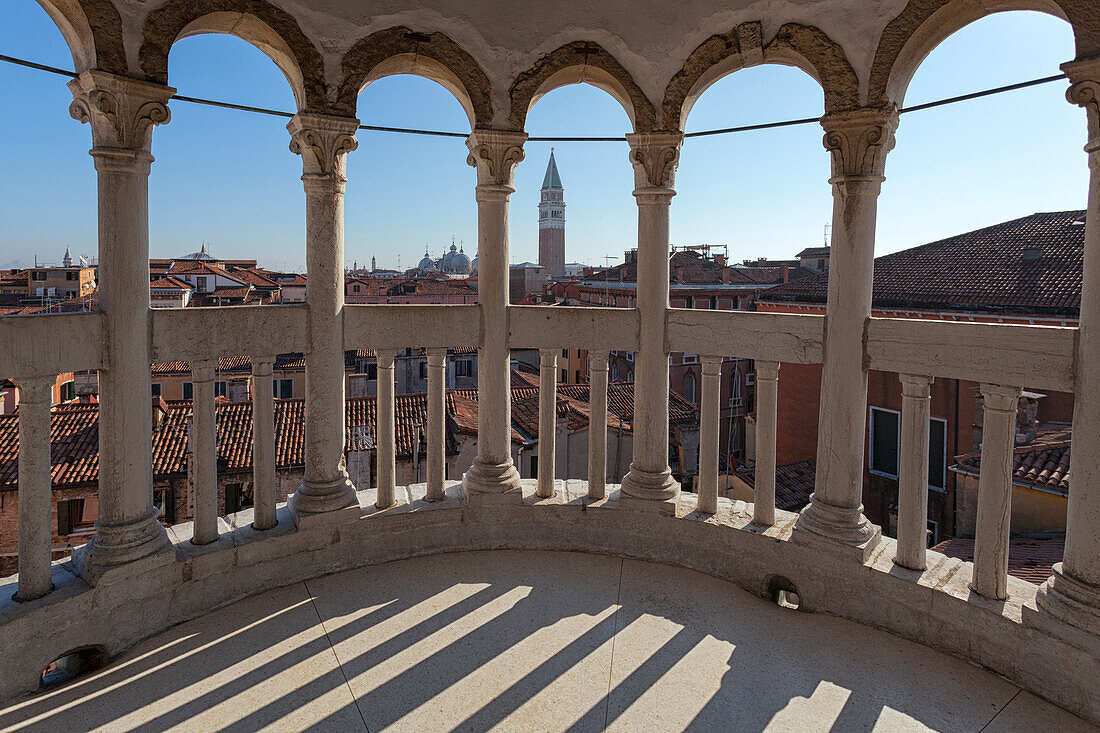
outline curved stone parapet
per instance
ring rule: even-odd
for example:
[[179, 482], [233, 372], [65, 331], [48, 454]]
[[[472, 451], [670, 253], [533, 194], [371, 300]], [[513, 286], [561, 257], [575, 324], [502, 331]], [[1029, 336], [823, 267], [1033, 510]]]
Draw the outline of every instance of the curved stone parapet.
[[[192, 545], [190, 523], [169, 528], [176, 554], [155, 556], [109, 571], [91, 588], [60, 561], [52, 568], [56, 591], [34, 602], [11, 601], [17, 578], [0, 581], [0, 660], [1, 700], [34, 689], [46, 664], [71, 650], [94, 646], [114, 655], [166, 628], [257, 593], [350, 568], [442, 553], [502, 549], [575, 551], [649, 560], [699, 571], [767, 597], [774, 588], [796, 589], [803, 610], [840, 616], [896, 634], [980, 665], [1093, 722], [1100, 721], [1100, 658], [1084, 639], [1064, 639], [1024, 622], [1034, 607], [1036, 586], [1011, 578], [1006, 602], [994, 602], [970, 591], [971, 564], [930, 552], [927, 571], [910, 571], [894, 564], [895, 542], [885, 538], [865, 563], [847, 554], [827, 553], [789, 541], [797, 515], [777, 510], [775, 525], [764, 529], [752, 523], [753, 505], [721, 498], [715, 515], [696, 512], [696, 494], [681, 493], [673, 516], [620, 502], [619, 486], [610, 486], [605, 500], [588, 500], [586, 481], [559, 481], [553, 498], [538, 499], [535, 480], [524, 480], [520, 494], [467, 496], [461, 484], [451, 482], [442, 501], [426, 502], [424, 484], [397, 488], [397, 504], [378, 511], [374, 491], [359, 492], [359, 517], [349, 521], [297, 528], [285, 505], [278, 508], [279, 525], [263, 532], [252, 528], [251, 509], [221, 520], [221, 533], [215, 543]], [[1072, 667], [1073, 676], [1058, 673]]]

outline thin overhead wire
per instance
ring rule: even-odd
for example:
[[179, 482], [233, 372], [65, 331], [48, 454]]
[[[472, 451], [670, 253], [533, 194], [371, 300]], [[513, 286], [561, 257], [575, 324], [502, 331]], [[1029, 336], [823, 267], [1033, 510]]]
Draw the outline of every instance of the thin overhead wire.
[[[903, 108], [898, 113], [905, 114], [949, 105], [1050, 83], [1065, 79], [1065, 73], [984, 90]], [[692, 138], [748, 132], [819, 123], [820, 117], [815, 117], [684, 133], [684, 138]], [[293, 117], [295, 113], [176, 94], [173, 100], [194, 104], [287, 118]], [[469, 133], [362, 124], [359, 129], [369, 131], [467, 139]], [[0, 61], [16, 65], [72, 78], [78, 76], [74, 72], [18, 58], [0, 54]], [[530, 136], [528, 142], [625, 142], [625, 137]]]

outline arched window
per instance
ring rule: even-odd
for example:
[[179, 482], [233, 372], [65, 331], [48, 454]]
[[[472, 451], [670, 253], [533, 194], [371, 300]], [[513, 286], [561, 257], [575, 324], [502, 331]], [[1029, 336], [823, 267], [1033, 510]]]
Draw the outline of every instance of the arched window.
[[688, 372], [685, 376], [683, 382], [683, 397], [693, 404], [696, 402], [696, 380], [694, 375], [692, 372]]

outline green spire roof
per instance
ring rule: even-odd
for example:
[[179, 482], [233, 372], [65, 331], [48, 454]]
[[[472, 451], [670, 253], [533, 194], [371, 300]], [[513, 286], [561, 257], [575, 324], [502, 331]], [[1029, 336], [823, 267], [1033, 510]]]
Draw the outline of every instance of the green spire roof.
[[555, 189], [561, 189], [563, 188], [554, 157], [554, 153], [552, 148], [542, 187], [544, 189], [552, 188]]

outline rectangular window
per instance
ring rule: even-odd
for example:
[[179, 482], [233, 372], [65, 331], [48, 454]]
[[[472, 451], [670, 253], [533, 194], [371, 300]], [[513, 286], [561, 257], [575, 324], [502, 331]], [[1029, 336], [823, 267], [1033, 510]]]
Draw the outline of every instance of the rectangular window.
[[561, 355], [563, 359], [567, 359], [568, 357], [568, 351], [567, 349], [563, 349]]
[[45, 281], [47, 278], [47, 273], [44, 271], [33, 271], [31, 274], [31, 279], [37, 281]]
[[214, 388], [214, 393], [215, 397], [223, 397], [227, 396], [227, 381], [215, 381]]
[[900, 446], [900, 413], [893, 411], [872, 407], [870, 414], [870, 436], [869, 467], [871, 472], [893, 478], [897, 478]]
[[58, 521], [58, 534], [62, 536], [80, 533], [90, 533], [94, 528], [98, 506], [98, 502], [94, 498], [88, 501], [84, 499], [63, 500], [57, 503]]
[[233, 514], [238, 512], [245, 508], [253, 506], [253, 499], [250, 483], [247, 487], [242, 483], [232, 483], [225, 486], [225, 515]]
[[66, 271], [66, 281], [74, 281], [78, 280], [78, 273], [74, 271]]
[[183, 399], [188, 400], [193, 399], [193, 384], [190, 382], [183, 382], [182, 389]]
[[373, 363], [366, 365], [366, 372], [368, 380], [369, 381], [377, 380], [377, 363]]
[[293, 399], [293, 379], [278, 379], [276, 382], [276, 397], [280, 399]]
[[70, 380], [63, 383], [60, 388], [60, 402], [67, 402], [72, 401], [75, 397], [75, 386], [74, 381]]
[[427, 366], [426, 362], [419, 362], [419, 379], [427, 379]]
[[161, 397], [161, 383], [152, 383], [151, 388], [151, 393], [153, 397]]
[[689, 353], [684, 353], [682, 356], [683, 363], [689, 364], [692, 363], [698, 363], [699, 359], [697, 354]]
[[455, 360], [455, 373], [456, 377], [472, 377], [472, 360], [469, 359]]
[[353, 292], [355, 293], [359, 293], [360, 291], [360, 285], [356, 284], [354, 285], [353, 286]]
[[561, 384], [567, 383], [568, 378], [568, 374], [567, 370], [563, 369], [559, 371], [561, 371], [560, 380], [559, 380]]
[[538, 459], [537, 455], [532, 455], [529, 461], [529, 465], [530, 469], [529, 478], [537, 478], [538, 464]]
[[154, 504], [158, 512], [158, 521], [165, 524], [171, 525], [176, 523], [174, 493], [170, 490], [154, 490]]
[[941, 491], [945, 490], [946, 466], [946, 421], [936, 418], [930, 418], [929, 447], [929, 487]]
[[207, 277], [196, 277], [196, 288], [198, 292], [207, 292]]

